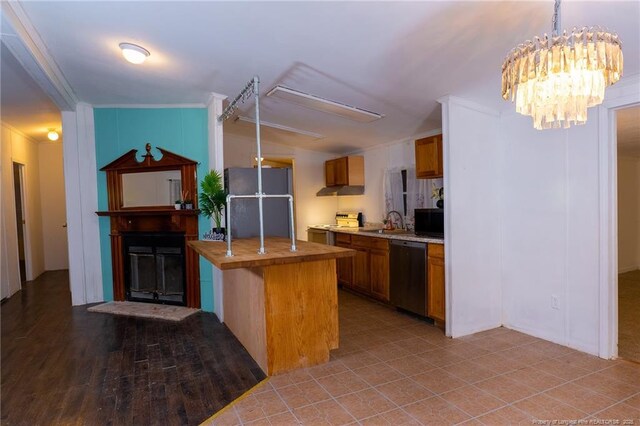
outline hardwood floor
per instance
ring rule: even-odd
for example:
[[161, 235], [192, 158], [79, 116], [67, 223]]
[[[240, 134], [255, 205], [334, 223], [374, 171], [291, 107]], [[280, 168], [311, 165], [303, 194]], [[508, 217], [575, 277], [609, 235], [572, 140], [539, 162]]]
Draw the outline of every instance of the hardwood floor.
[[227, 328], [213, 314], [198, 313], [179, 323], [86, 312], [86, 306], [71, 307], [67, 270], [46, 273], [36, 280], [23, 285], [23, 290], [1, 305], [1, 424], [6, 425], [29, 424], [143, 425], [152, 424], [175, 425], [198, 424], [266, 377], [257, 365]]
[[619, 340], [618, 345], [619, 357], [640, 363], [640, 270], [636, 270], [618, 275], [618, 293], [619, 301], [618, 324]]

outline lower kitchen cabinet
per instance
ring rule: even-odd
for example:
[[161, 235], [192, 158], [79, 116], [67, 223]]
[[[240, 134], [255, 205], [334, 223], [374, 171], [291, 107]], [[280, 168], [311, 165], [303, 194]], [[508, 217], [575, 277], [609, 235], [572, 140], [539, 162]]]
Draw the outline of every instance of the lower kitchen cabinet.
[[[339, 284], [349, 288], [353, 287], [353, 257], [348, 257], [346, 258], [339, 258], [336, 260], [337, 278]], [[337, 233], [335, 236], [335, 245], [344, 248], [351, 248], [351, 236], [347, 234]]]
[[357, 249], [356, 255], [353, 259], [353, 288], [362, 292], [367, 293], [371, 293], [371, 287], [369, 267], [369, 260], [368, 251], [361, 249]]
[[384, 301], [389, 301], [389, 250], [372, 250], [369, 251], [370, 270], [371, 292], [374, 297]]
[[[353, 287], [353, 259], [350, 257], [346, 258], [338, 258], [336, 267], [337, 269], [337, 277], [338, 283], [344, 286], [349, 287]], [[346, 248], [351, 248], [343, 245], [336, 244], [336, 246]]]
[[356, 250], [356, 257], [338, 259], [337, 266], [338, 282], [344, 286], [380, 300], [389, 302], [389, 251], [388, 240], [379, 238], [355, 235], [336, 233], [335, 245], [340, 247], [349, 248]]
[[427, 281], [428, 285], [427, 298], [427, 315], [431, 318], [438, 321], [445, 322], [445, 280], [444, 257], [444, 246], [441, 244], [428, 244], [427, 259], [427, 272], [428, 276]]

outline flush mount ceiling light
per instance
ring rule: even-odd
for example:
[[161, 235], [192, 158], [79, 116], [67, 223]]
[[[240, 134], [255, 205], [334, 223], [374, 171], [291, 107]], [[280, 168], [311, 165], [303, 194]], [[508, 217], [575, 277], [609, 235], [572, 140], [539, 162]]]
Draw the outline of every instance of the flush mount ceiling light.
[[129, 62], [135, 64], [141, 64], [150, 56], [150, 52], [142, 47], [134, 44], [128, 43], [120, 43], [119, 46], [121, 48], [123, 57]]
[[51, 141], [55, 141], [59, 139], [59, 133], [53, 129], [49, 129], [49, 131], [47, 134], [48, 139]]
[[584, 124], [587, 119], [587, 108], [602, 103], [606, 87], [618, 81], [622, 75], [623, 67], [622, 43], [616, 34], [610, 33], [599, 27], [574, 28], [571, 34], [559, 34], [560, 20], [560, 0], [555, 0], [552, 36], [537, 37], [518, 46], [509, 53], [502, 66], [502, 98], [515, 100], [517, 113], [532, 116], [534, 129], [569, 128], [571, 124]]
[[302, 105], [302, 106], [324, 112], [329, 113], [360, 122], [371, 122], [384, 117], [384, 115], [376, 113], [359, 108], [351, 106], [292, 89], [281, 85], [277, 85], [268, 92], [266, 96], [271, 96]]

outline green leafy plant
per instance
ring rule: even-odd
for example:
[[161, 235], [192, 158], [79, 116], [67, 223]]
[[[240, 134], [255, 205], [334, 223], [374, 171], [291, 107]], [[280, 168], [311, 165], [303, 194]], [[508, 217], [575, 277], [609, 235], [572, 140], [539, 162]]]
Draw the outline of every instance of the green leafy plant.
[[200, 200], [200, 209], [203, 215], [214, 220], [218, 232], [220, 231], [223, 212], [223, 210], [226, 206], [226, 193], [224, 189], [223, 180], [221, 174], [215, 170], [211, 170], [203, 179], [201, 183], [201, 188], [202, 192]]

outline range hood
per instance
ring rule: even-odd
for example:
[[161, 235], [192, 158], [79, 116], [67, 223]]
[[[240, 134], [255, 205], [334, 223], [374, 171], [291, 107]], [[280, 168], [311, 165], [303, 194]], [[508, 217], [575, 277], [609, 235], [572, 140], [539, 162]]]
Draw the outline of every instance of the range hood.
[[364, 185], [345, 185], [343, 186], [332, 186], [323, 188], [315, 194], [318, 196], [329, 196], [334, 194], [339, 196], [358, 195], [364, 195]]

